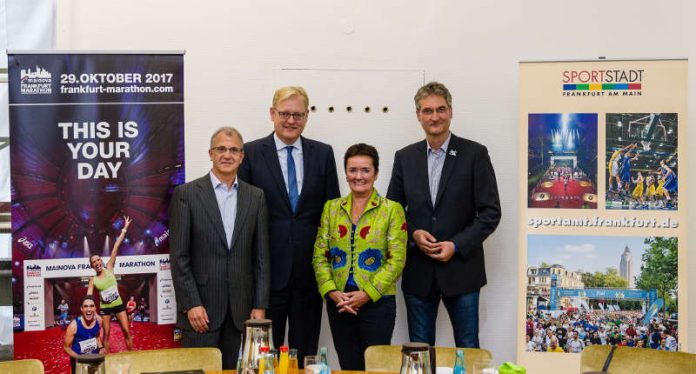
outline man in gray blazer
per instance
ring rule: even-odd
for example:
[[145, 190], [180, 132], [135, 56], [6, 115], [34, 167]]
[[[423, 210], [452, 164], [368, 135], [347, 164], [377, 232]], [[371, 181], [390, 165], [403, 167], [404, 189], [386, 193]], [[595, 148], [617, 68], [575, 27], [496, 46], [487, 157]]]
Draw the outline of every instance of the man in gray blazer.
[[230, 127], [222, 127], [213, 134], [208, 152], [212, 163], [210, 174], [175, 188], [171, 204], [170, 227], [170, 252], [173, 278], [178, 308], [177, 326], [183, 330], [182, 346], [187, 347], [218, 347], [222, 353], [224, 369], [235, 369], [244, 321], [248, 319], [264, 319], [269, 300], [270, 274], [266, 201], [262, 190], [252, 186], [237, 178], [237, 171], [244, 157], [242, 134]]

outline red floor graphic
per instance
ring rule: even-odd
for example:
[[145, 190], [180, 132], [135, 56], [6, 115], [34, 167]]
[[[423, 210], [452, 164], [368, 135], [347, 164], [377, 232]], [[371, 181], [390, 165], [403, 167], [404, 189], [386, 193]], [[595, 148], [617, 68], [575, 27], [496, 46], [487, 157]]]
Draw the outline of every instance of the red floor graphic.
[[[22, 332], [14, 334], [14, 341], [15, 359], [35, 358], [43, 362], [46, 374], [61, 374], [70, 372], [69, 357], [63, 349], [64, 331], [57, 327], [53, 327], [43, 331]], [[136, 323], [130, 330], [133, 336], [135, 350], [158, 349], [180, 347], [179, 343], [173, 341], [173, 333], [174, 325], [159, 325], [152, 323]], [[126, 346], [122, 331], [113, 321], [111, 325], [110, 353], [126, 351]]]
[[588, 179], [569, 179], [567, 184], [564, 183], [563, 177], [557, 179], [545, 178], [534, 188], [533, 194], [529, 204], [530, 208], [557, 208], [576, 209], [585, 207], [595, 209], [597, 204], [594, 185]]

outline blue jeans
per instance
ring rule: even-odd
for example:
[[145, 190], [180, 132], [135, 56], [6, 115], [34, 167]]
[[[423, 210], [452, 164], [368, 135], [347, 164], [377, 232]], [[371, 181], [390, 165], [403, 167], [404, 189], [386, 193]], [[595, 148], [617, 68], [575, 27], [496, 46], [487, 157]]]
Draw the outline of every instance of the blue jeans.
[[440, 300], [442, 299], [448, 312], [453, 329], [455, 343], [457, 347], [472, 348], [479, 348], [478, 329], [478, 317], [479, 291], [456, 296], [444, 296], [436, 286], [425, 298], [409, 294], [404, 294], [407, 310], [407, 317], [409, 333], [409, 337], [412, 342], [423, 342], [433, 346], [435, 345], [436, 322]]

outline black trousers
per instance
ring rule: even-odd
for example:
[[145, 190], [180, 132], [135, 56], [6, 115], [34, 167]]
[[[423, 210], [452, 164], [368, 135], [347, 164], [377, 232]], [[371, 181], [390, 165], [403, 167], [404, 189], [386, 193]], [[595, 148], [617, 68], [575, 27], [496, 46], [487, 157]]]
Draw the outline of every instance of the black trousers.
[[184, 330], [182, 336], [182, 347], [212, 347], [219, 348], [222, 354], [222, 365], [224, 370], [232, 370], [236, 369], [241, 341], [241, 331], [237, 329], [228, 311], [222, 326], [217, 330], [204, 333], [198, 333], [192, 330]]
[[338, 354], [341, 370], [365, 370], [364, 352], [367, 347], [374, 345], [390, 345], [396, 317], [396, 305], [395, 296], [384, 296], [376, 302], [369, 302], [362, 306], [357, 316], [346, 312], [340, 314], [335, 304], [332, 300], [327, 300], [327, 311], [335, 348]]
[[309, 290], [301, 289], [293, 286], [292, 276], [287, 287], [281, 290], [271, 290], [267, 318], [272, 321], [273, 337], [273, 344], [276, 349], [285, 344], [286, 325], [288, 325], [288, 346], [298, 349], [298, 364], [302, 369], [305, 355], [318, 355], [318, 344], [321, 327], [321, 323], [323, 303], [321, 297], [316, 289]]

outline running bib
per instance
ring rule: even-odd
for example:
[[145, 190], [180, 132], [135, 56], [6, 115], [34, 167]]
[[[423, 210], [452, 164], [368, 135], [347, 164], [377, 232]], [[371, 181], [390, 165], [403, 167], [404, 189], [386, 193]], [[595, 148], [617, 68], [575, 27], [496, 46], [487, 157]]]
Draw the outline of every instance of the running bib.
[[119, 297], [118, 288], [117, 290], [117, 285], [115, 285], [111, 287], [102, 291], [100, 291], [100, 295], [103, 302], [106, 303], [110, 303], [118, 299]]
[[96, 337], [95, 338], [91, 338], [80, 342], [79, 343], [81, 354], [84, 354], [93, 352], [97, 350], [98, 350], [97, 340]]

